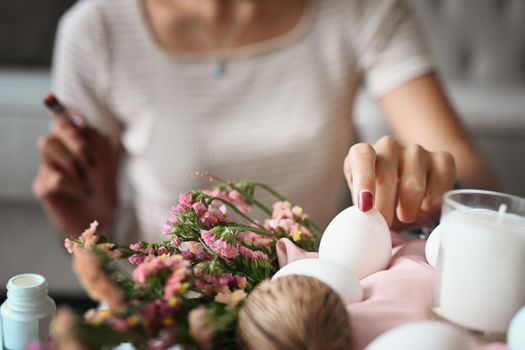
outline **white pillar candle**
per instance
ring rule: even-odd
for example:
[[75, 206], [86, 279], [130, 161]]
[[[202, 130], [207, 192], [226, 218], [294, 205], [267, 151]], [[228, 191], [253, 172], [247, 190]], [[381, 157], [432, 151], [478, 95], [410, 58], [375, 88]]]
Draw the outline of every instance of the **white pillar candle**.
[[505, 333], [513, 316], [525, 302], [525, 218], [504, 212], [506, 207], [500, 206], [500, 212], [494, 210], [469, 208], [445, 212], [441, 220], [441, 240], [438, 265], [438, 282], [435, 297], [436, 313], [449, 320], [470, 329], [487, 332]]

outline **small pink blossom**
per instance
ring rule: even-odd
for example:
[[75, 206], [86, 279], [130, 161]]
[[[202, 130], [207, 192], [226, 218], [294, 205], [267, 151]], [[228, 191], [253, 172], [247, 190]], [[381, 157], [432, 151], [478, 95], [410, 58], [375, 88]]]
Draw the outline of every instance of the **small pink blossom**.
[[298, 222], [293, 219], [287, 218], [282, 218], [280, 219], [274, 218], [272, 219], [266, 219], [264, 223], [264, 227], [269, 230], [276, 231], [282, 231], [290, 237], [292, 237], [295, 242], [303, 238], [311, 238], [312, 234], [306, 227], [302, 225]]
[[199, 218], [199, 219], [204, 226], [209, 228], [214, 226], [219, 223], [224, 222], [226, 222], [226, 218], [224, 214], [210, 206], [207, 211], [202, 214]]
[[102, 261], [93, 251], [81, 247], [77, 245], [74, 248], [73, 268], [78, 277], [81, 284], [86, 290], [88, 294], [92, 299], [106, 303], [109, 309], [113, 311], [118, 311], [125, 307], [125, 297], [119, 286], [113, 281], [110, 278], [104, 270], [102, 265]]
[[142, 244], [140, 243], [133, 243], [129, 245], [129, 248], [132, 250], [136, 251], [140, 251], [142, 247]]
[[157, 255], [169, 254], [171, 253], [168, 249], [167, 247], [163, 246], [162, 246], [158, 248], [156, 252]]
[[83, 241], [84, 247], [88, 248], [93, 248], [96, 244], [99, 238], [96, 234], [96, 230], [98, 226], [99, 225], [97, 221], [95, 221], [91, 223], [89, 228], [84, 231], [79, 237], [80, 241]]
[[164, 235], [168, 235], [172, 233], [171, 230], [174, 223], [172, 220], [169, 219], [168, 218], [162, 228], [162, 234]]
[[223, 258], [232, 259], [238, 256], [239, 252], [237, 246], [221, 238], [216, 237], [212, 231], [201, 230], [201, 237], [209, 248], [213, 250], [216, 254]]
[[278, 201], [280, 202], [275, 202], [273, 205], [272, 218], [277, 219], [289, 218], [293, 218], [292, 205], [290, 202], [286, 201]]
[[122, 332], [126, 331], [129, 329], [129, 325], [127, 321], [124, 319], [117, 317], [113, 317], [108, 320], [108, 323], [115, 329]]
[[182, 268], [176, 270], [172, 272], [171, 276], [167, 279], [166, 284], [164, 290], [164, 298], [167, 300], [174, 296], [176, 294], [180, 292], [184, 292], [185, 287], [182, 283], [185, 278], [187, 274], [187, 270]]
[[[241, 212], [246, 213], [250, 213], [252, 209], [252, 206], [246, 202], [244, 198], [239, 192], [235, 190], [229, 191], [222, 191], [218, 189], [215, 189], [211, 191], [202, 191], [206, 194], [210, 196], [220, 198], [229, 202], [236, 206]], [[227, 206], [222, 202], [218, 200], [212, 201], [212, 205], [218, 209], [224, 214], [227, 212]]]
[[69, 254], [72, 254], [73, 252], [73, 248], [75, 244], [73, 241], [67, 238], [66, 238], [64, 242], [64, 245]]
[[153, 247], [149, 246], [148, 247], [144, 249], [144, 254], [149, 255], [154, 255], [155, 251]]
[[192, 197], [190, 193], [180, 193], [179, 196], [179, 203], [184, 204], [191, 204], [192, 201]]
[[264, 248], [268, 250], [271, 248], [272, 243], [276, 240], [274, 236], [265, 236], [249, 231], [241, 232], [237, 235], [239, 241], [246, 245], [257, 248]]
[[214, 300], [219, 303], [225, 304], [228, 308], [233, 308], [236, 306], [246, 298], [247, 294], [244, 290], [240, 289], [238, 289], [233, 292], [232, 292], [228, 289], [225, 290], [220, 292], [215, 296]]
[[204, 204], [201, 202], [199, 201], [192, 204], [192, 207], [196, 214], [199, 218], [203, 216], [206, 212], [208, 210]]
[[264, 252], [250, 249], [241, 245], [239, 245], [239, 253], [244, 257], [250, 260], [268, 260], [268, 257]]
[[190, 260], [195, 259], [200, 261], [209, 260], [211, 257], [200, 242], [194, 241], [186, 241], [180, 243], [179, 248], [181, 255], [186, 259]]
[[129, 262], [134, 265], [138, 265], [142, 263], [144, 261], [145, 257], [143, 255], [137, 254], [131, 255], [128, 259]]
[[26, 346], [24, 349], [25, 350], [45, 350], [45, 346], [43, 345], [38, 341], [33, 341], [27, 345]]
[[202, 269], [194, 268], [194, 273], [196, 277], [194, 280], [195, 284], [203, 294], [209, 295], [227, 289], [241, 289], [245, 288], [247, 283], [247, 279], [243, 276], [238, 275], [234, 275], [230, 273], [223, 273], [216, 275], [214, 274], [204, 273]]
[[173, 237], [171, 241], [171, 244], [176, 247], [179, 247], [181, 243], [181, 242], [177, 237]]
[[137, 266], [133, 273], [133, 279], [140, 284], [145, 284], [148, 277], [156, 275], [159, 270], [164, 269], [168, 269], [172, 271], [171, 279], [175, 275], [179, 278], [184, 279], [189, 273], [189, 262], [185, 261], [181, 255], [165, 256], [167, 255], [157, 256], [150, 256], [152, 255], [146, 257], [142, 263]]

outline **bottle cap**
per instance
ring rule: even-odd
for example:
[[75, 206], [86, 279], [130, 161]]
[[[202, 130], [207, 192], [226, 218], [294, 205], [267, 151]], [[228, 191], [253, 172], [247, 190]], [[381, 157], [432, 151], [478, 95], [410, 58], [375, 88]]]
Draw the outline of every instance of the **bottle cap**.
[[14, 276], [10, 278], [7, 284], [8, 295], [17, 295], [21, 296], [25, 295], [28, 296], [37, 294], [41, 294], [42, 292], [47, 293], [47, 283], [45, 278], [38, 274], [28, 273]]

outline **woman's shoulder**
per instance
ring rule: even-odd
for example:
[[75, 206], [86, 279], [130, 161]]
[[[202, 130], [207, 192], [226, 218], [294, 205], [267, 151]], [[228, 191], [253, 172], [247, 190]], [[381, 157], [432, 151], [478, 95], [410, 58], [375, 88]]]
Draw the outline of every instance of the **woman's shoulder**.
[[119, 19], [123, 19], [126, 13], [130, 13], [138, 0], [80, 0], [73, 5], [61, 18], [59, 28], [62, 27], [74, 32], [79, 31], [86, 31], [87, 33], [109, 27], [112, 25], [118, 25]]

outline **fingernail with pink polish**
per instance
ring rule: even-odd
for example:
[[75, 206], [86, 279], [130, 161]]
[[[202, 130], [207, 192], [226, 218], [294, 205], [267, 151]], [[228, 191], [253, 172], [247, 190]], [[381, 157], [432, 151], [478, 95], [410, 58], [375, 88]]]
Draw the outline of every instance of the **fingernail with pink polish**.
[[373, 196], [371, 191], [369, 190], [361, 190], [358, 195], [358, 207], [361, 211], [366, 212], [373, 208]]

